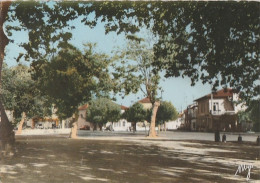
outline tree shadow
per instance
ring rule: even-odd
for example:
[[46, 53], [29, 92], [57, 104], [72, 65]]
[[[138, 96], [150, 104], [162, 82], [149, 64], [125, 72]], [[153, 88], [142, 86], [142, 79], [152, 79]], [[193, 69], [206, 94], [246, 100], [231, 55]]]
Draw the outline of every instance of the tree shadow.
[[[242, 153], [246, 145], [242, 149], [236, 144], [219, 144], [219, 145], [201, 142], [186, 142], [177, 141], [185, 148], [205, 149], [206, 150], [211, 148], [223, 149], [226, 151], [218, 152], [210, 151], [206, 153], [197, 154], [191, 151], [183, 151], [180, 149], [162, 147], [152, 144], [140, 144], [136, 142], [91, 140], [75, 140], [53, 136], [54, 137], [25, 137], [18, 139], [16, 146], [18, 153], [11, 159], [1, 160], [0, 171], [1, 181], [6, 182], [24, 182], [28, 183], [33, 182], [92, 182], [138, 182], [142, 183], [147, 182], [239, 182], [245, 182], [246, 178], [245, 173], [234, 177], [237, 167], [235, 163], [231, 164], [225, 161], [227, 159], [232, 160], [231, 153], [226, 152], [230, 150], [236, 153]], [[257, 169], [251, 169], [251, 179], [255, 180], [259, 179]], [[246, 152], [253, 151], [254, 147], [249, 146]], [[238, 155], [234, 155], [233, 158], [238, 158]]]

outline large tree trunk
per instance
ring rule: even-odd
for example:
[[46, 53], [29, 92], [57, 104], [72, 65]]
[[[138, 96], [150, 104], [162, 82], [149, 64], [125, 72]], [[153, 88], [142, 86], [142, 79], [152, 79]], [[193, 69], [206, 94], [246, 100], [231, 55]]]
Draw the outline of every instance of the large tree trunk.
[[136, 131], [136, 125], [137, 123], [136, 122], [132, 122], [131, 124], [133, 131], [134, 134]]
[[22, 118], [18, 127], [18, 129], [16, 133], [16, 134], [20, 135], [22, 132], [23, 125], [25, 121], [26, 115], [24, 111], [22, 114]]
[[5, 48], [9, 41], [7, 37], [4, 32], [3, 27], [3, 25], [6, 19], [8, 11], [9, 5], [10, 7], [11, 2], [5, 1], [1, 1], [0, 4], [0, 76], [1, 78], [2, 66], [4, 58], [5, 53], [4, 55]]
[[71, 131], [70, 138], [75, 139], [79, 138], [77, 136], [78, 125], [77, 127], [77, 122], [74, 122], [72, 125]]
[[155, 129], [156, 116], [159, 105], [160, 107], [160, 103], [159, 101], [155, 101], [155, 103], [153, 105], [152, 113], [151, 118], [151, 122], [150, 126], [149, 137], [157, 137]]
[[[5, 112], [5, 111], [4, 107], [2, 103], [1, 92], [0, 94], [0, 110], [1, 114], [0, 131], [1, 148], [0, 149], [1, 152], [4, 152], [4, 154], [10, 154], [13, 149], [14, 143], [14, 136], [13, 127], [9, 121]], [[4, 32], [3, 27], [5, 21], [7, 16], [9, 5], [10, 7], [11, 1], [1, 1], [0, 4], [0, 88], [1, 86], [1, 80], [2, 66], [4, 58], [5, 53], [4, 53], [6, 45], [7, 45], [9, 41], [7, 37]]]
[[1, 114], [0, 131], [0, 141], [1, 139], [0, 148], [0, 152], [1, 156], [3, 152], [4, 155], [13, 155], [14, 151], [14, 147], [15, 137], [12, 124], [9, 121], [7, 116], [5, 112], [5, 110], [2, 104], [1, 99], [0, 101], [0, 109]]

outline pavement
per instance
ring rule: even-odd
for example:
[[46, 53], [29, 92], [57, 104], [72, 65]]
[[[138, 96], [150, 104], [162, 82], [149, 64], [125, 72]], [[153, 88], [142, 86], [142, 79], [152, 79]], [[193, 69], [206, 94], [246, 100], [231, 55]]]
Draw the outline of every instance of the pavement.
[[227, 143], [214, 142], [214, 133], [166, 132], [160, 133], [158, 138], [147, 138], [144, 132], [131, 133], [107, 132], [99, 132], [79, 131], [79, 139], [69, 139], [67, 134], [59, 135], [22, 135], [16, 136], [16, 151], [15, 156], [7, 158], [1, 158], [0, 163], [0, 180], [4, 183], [23, 183], [60, 182], [64, 183], [99, 182], [132, 183], [189, 182], [218, 182], [222, 183], [243, 182], [260, 182], [260, 148], [256, 145], [255, 140], [258, 134], [242, 134], [243, 142], [237, 143], [237, 134], [227, 134]]
[[[160, 131], [162, 132], [157, 133], [159, 138], [164, 138], [174, 140], [191, 140], [210, 141], [215, 141], [215, 135], [214, 133], [200, 132], [190, 132], [170, 131]], [[77, 133], [80, 138], [101, 137], [143, 137], [147, 136], [148, 132], [143, 131], [139, 131], [134, 133], [132, 132], [120, 132], [112, 131], [114, 132], [107, 131], [103, 132], [101, 131], [97, 131], [91, 132], [93, 131], [78, 130], [78, 133]], [[247, 141], [256, 142], [257, 137], [260, 135], [260, 133], [241, 133], [221, 132], [220, 134], [221, 140], [224, 133], [226, 136], [226, 141], [236, 141], [238, 140], [238, 136], [241, 135], [243, 141]]]
[[[200, 132], [192, 132], [170, 131], [160, 131], [157, 135], [161, 138], [166, 138], [174, 140], [195, 140], [210, 141], [214, 141], [214, 133]], [[125, 131], [96, 131], [78, 130], [77, 134], [80, 138], [99, 137], [143, 137], [147, 136], [148, 132], [149, 131], [138, 131], [134, 133], [133, 132]], [[70, 136], [69, 135], [71, 131], [71, 128], [66, 128], [64, 129], [27, 129], [23, 130], [21, 135], [26, 135], [24, 136], [33, 135], [59, 135], [61, 134]], [[260, 133], [248, 133], [228, 132], [221, 132], [220, 134], [221, 138], [224, 133], [226, 136], [226, 140], [229, 141], [237, 141], [239, 135], [241, 135], [243, 141], [250, 141], [255, 142], [258, 136], [260, 136]]]

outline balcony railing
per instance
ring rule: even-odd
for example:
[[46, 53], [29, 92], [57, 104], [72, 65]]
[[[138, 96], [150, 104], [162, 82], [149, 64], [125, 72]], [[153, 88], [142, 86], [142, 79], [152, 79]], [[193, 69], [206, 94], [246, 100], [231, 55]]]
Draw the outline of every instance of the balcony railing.
[[212, 111], [211, 114], [214, 115], [218, 115], [231, 114], [229, 115], [234, 114], [235, 114], [235, 111]]

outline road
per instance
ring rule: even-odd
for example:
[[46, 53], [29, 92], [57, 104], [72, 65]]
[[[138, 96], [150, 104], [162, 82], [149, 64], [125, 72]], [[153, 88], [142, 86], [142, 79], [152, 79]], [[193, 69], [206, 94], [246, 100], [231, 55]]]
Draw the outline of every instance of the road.
[[[160, 137], [167, 138], [173, 140], [197, 140], [210, 141], [214, 141], [215, 139], [214, 133], [193, 132], [189, 132], [171, 131], [164, 132], [160, 131], [158, 135]], [[134, 133], [130, 132], [113, 132], [107, 131], [103, 132], [97, 131], [90, 131], [78, 130], [78, 135], [81, 137], [130, 137], [132, 136], [145, 137], [147, 133], [145, 132], [138, 132]], [[257, 138], [260, 134], [258, 133], [240, 133], [243, 141], [248, 141], [255, 142]], [[237, 141], [239, 133], [226, 133], [225, 132], [227, 141]], [[221, 138], [224, 133], [222, 132], [221, 132], [220, 134]]]

